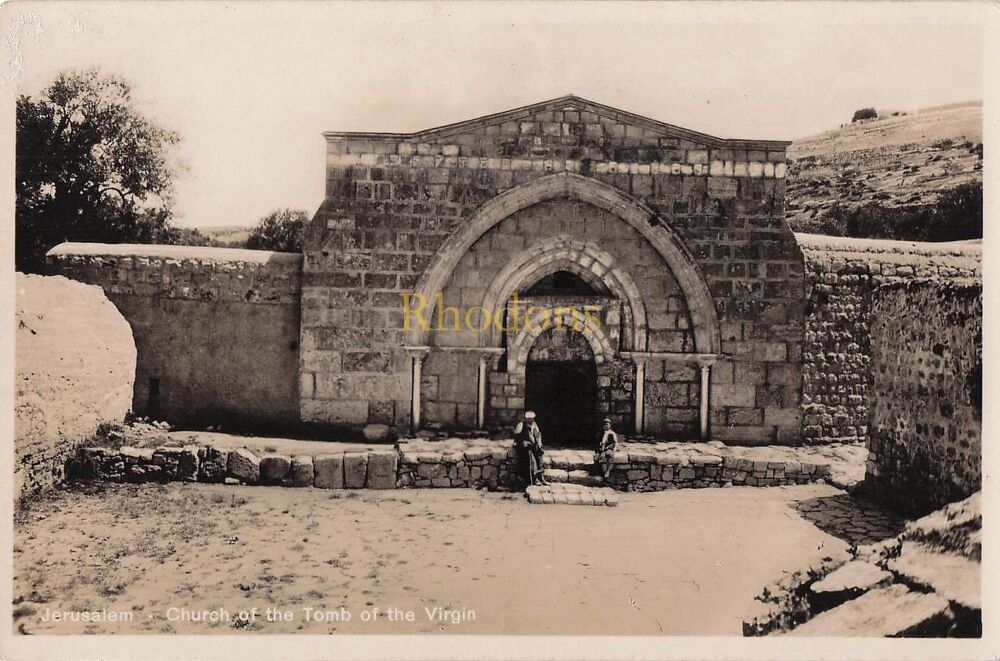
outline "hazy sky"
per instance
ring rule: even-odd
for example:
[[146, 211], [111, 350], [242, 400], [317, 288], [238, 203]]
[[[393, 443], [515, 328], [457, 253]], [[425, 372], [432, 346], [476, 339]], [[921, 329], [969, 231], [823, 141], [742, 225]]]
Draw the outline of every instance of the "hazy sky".
[[571, 93], [680, 126], [725, 137], [793, 139], [838, 126], [860, 107], [911, 109], [983, 97], [981, 4], [723, 4], [511, 4], [133, 3], [129, 2], [43, 3], [20, 2], [2, 6], [7, 61], [1, 78], [6, 92], [37, 93], [61, 68], [96, 65], [132, 80], [143, 112], [184, 136], [179, 154], [189, 168], [176, 187], [178, 222], [185, 225], [249, 224], [273, 208], [288, 206], [314, 212], [323, 197], [324, 130], [411, 131], [470, 118]]

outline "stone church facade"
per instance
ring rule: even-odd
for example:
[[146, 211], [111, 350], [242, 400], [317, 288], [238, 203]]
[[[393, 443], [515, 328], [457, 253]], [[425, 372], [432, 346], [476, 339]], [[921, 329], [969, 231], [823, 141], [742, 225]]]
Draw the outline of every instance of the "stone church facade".
[[783, 216], [786, 142], [722, 139], [688, 130], [571, 96], [417, 133], [327, 133], [326, 198], [307, 229], [302, 263], [298, 401], [301, 419], [309, 423], [356, 426], [380, 422], [411, 431], [433, 423], [447, 429], [472, 430], [510, 426], [528, 406], [559, 436], [590, 435], [600, 417], [609, 416], [627, 434], [761, 444], [798, 442], [801, 434], [802, 358], [805, 294], [802, 253]]

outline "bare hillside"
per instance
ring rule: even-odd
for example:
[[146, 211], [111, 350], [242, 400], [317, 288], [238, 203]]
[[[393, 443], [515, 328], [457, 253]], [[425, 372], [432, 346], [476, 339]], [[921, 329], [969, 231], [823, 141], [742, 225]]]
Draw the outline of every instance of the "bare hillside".
[[933, 203], [940, 192], [966, 183], [982, 181], [982, 103], [977, 101], [938, 107], [853, 123], [818, 135], [797, 140], [789, 147], [789, 173], [787, 183], [787, 216], [795, 229], [820, 216], [836, 202], [849, 206], [878, 201], [887, 206], [919, 206]]

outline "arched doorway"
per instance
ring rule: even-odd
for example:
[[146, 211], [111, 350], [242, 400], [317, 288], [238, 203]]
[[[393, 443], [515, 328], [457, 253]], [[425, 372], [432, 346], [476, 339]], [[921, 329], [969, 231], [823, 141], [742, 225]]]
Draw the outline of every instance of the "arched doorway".
[[566, 328], [552, 328], [540, 334], [530, 349], [525, 369], [525, 407], [536, 412], [546, 446], [554, 447], [590, 447], [596, 423], [598, 386], [595, 357], [589, 343], [582, 333]]
[[[525, 367], [525, 407], [537, 413], [546, 445], [553, 447], [578, 447], [589, 446], [595, 423], [598, 397], [597, 367], [594, 353], [579, 324], [554, 324], [541, 332], [530, 346]], [[555, 270], [519, 291], [527, 307], [536, 304], [542, 309], [555, 310], [564, 305], [581, 310], [590, 302], [596, 303], [607, 298], [611, 292], [598, 280], [585, 281], [579, 274], [566, 270]]]

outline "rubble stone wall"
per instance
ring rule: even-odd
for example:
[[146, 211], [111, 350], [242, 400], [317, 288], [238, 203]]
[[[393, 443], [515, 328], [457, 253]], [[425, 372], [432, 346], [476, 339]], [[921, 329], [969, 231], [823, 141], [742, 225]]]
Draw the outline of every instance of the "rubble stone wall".
[[15, 353], [16, 359], [14, 469], [15, 496], [24, 497], [61, 482], [66, 461], [79, 444], [90, 439], [101, 423], [121, 421], [130, 409], [136, 366], [136, 350], [129, 324], [98, 288], [58, 277], [16, 274]]
[[978, 283], [965, 285], [930, 281], [884, 285], [874, 293], [872, 309], [872, 364], [874, 379], [870, 416], [869, 457], [866, 481], [906, 509], [925, 512], [966, 497], [982, 487], [982, 288]]
[[[208, 446], [140, 448], [127, 446], [117, 449], [99, 447], [79, 448], [65, 471], [73, 478], [136, 483], [178, 481], [339, 489], [446, 488], [517, 489], [515, 445], [512, 439], [452, 439], [439, 440], [403, 439], [393, 448], [297, 456], [274, 454], [257, 455], [246, 448], [224, 449]], [[792, 485], [831, 480], [831, 464], [819, 457], [807, 458], [797, 455], [792, 448], [727, 447], [721, 442], [698, 444], [675, 442], [663, 447], [623, 446], [612, 458], [613, 467], [607, 485], [618, 491], [647, 492], [683, 488]], [[568, 482], [593, 486], [605, 485], [603, 480], [590, 472], [593, 453], [579, 450], [574, 456], [546, 454], [543, 460], [546, 478], [559, 483]]]
[[133, 398], [134, 412], [179, 424], [221, 425], [231, 428], [256, 429], [298, 422], [298, 353], [302, 256], [295, 254], [199, 247], [84, 244], [67, 243], [54, 248], [48, 256], [48, 271], [99, 286], [132, 326], [138, 355]]
[[[953, 243], [937, 244], [857, 239], [798, 234], [797, 239], [805, 255], [806, 285], [805, 341], [802, 370], [802, 439], [806, 443], [861, 442], [867, 441], [872, 374], [871, 365], [872, 294], [881, 285], [918, 279], [962, 282], [981, 279], [981, 245], [976, 243]], [[913, 313], [919, 314], [919, 307], [913, 307]]]

